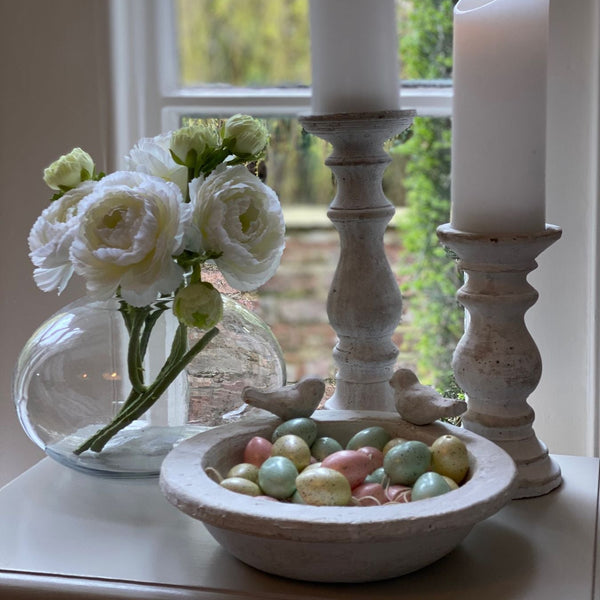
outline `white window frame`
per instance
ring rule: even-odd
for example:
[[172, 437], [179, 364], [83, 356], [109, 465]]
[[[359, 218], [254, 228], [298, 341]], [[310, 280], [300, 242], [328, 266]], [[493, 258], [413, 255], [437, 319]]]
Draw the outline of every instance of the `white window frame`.
[[[598, 304], [600, 297], [600, 279], [597, 274], [600, 256], [598, 174], [599, 142], [600, 0], [580, 0], [576, 11], [560, 0], [550, 0], [550, 27], [547, 174], [547, 221], [563, 227], [563, 238], [539, 258], [540, 268], [529, 277], [541, 298], [527, 315], [528, 326], [542, 354], [545, 375], [529, 401], [536, 411], [535, 431], [554, 453], [598, 455], [600, 383], [599, 371], [600, 319]], [[167, 0], [111, 0], [114, 88], [115, 156], [122, 157], [140, 137], [152, 135], [178, 127], [181, 115], [193, 112], [209, 115], [226, 115], [242, 111], [258, 115], [293, 115], [310, 111], [310, 90], [207, 88], [179, 90], [174, 79], [173, 31], [171, 3]], [[401, 107], [414, 109], [422, 116], [451, 116], [452, 92], [449, 88], [410, 87], [402, 90]]]

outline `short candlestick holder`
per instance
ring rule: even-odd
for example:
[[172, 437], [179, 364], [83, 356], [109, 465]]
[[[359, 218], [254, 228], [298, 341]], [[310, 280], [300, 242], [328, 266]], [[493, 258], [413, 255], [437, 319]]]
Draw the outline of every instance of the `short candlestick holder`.
[[398, 285], [386, 257], [383, 238], [386, 226], [396, 211], [384, 194], [382, 187], [383, 174], [391, 159], [383, 148], [384, 142], [409, 127], [415, 112], [410, 110], [371, 112], [304, 116], [299, 119], [305, 130], [332, 143], [333, 151], [325, 162], [335, 175], [338, 190], [328, 210], [328, 216], [338, 231], [340, 240], [340, 256], [328, 295], [327, 310], [330, 323], [339, 338], [332, 354], [337, 367], [335, 392], [325, 405], [330, 409], [396, 411], [390, 381], [399, 350], [390, 339], [401, 318], [402, 300]]
[[441, 243], [456, 253], [459, 266], [467, 275], [465, 283], [457, 293], [457, 299], [468, 310], [469, 316], [467, 328], [454, 353], [452, 364], [456, 380], [468, 397], [468, 409], [462, 419], [465, 428], [493, 441], [505, 450], [515, 461], [518, 471], [518, 486], [514, 498], [541, 496], [561, 484], [561, 470], [548, 454], [546, 446], [537, 438], [533, 429], [534, 411], [526, 401], [541, 379], [542, 363], [539, 351], [525, 324], [524, 314], [537, 301], [538, 293], [527, 281], [527, 274], [537, 267], [536, 257], [560, 237], [563, 231], [555, 225], [546, 225], [544, 232], [528, 234], [481, 234], [459, 231], [446, 224], [436, 230]]

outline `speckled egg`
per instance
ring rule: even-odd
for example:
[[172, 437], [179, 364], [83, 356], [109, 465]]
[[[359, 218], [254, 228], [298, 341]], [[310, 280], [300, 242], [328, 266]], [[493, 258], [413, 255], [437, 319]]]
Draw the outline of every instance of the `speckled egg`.
[[419, 477], [414, 483], [411, 496], [413, 501], [429, 498], [441, 495], [451, 491], [451, 488], [445, 480], [443, 476], [435, 472], [426, 472]]
[[425, 443], [415, 440], [411, 440], [395, 446], [388, 451], [384, 458], [384, 468], [389, 477], [392, 484], [398, 484], [412, 486], [418, 478], [421, 475], [430, 469], [431, 461], [431, 452], [429, 448]]
[[438, 473], [449, 477], [459, 484], [464, 480], [469, 468], [469, 460], [467, 448], [463, 441], [454, 435], [448, 434], [440, 437], [435, 440], [431, 447], [432, 461], [432, 469]]
[[351, 487], [355, 487], [364, 481], [365, 477], [371, 472], [371, 460], [366, 454], [353, 450], [342, 450], [326, 457], [322, 462], [322, 467], [331, 468], [343, 474], [349, 482]]
[[315, 421], [309, 418], [299, 417], [281, 423], [275, 430], [272, 435], [272, 442], [275, 442], [276, 440], [284, 435], [293, 434], [299, 436], [306, 442], [309, 447], [314, 443], [317, 437], [317, 425]]
[[250, 463], [239, 463], [230, 469], [227, 473], [226, 477], [240, 477], [246, 479], [255, 483], [258, 483], [258, 472], [259, 468], [255, 465]]
[[358, 502], [359, 506], [376, 506], [384, 504], [388, 501], [385, 490], [380, 483], [363, 483], [352, 490], [352, 495]]
[[405, 438], [402, 438], [394, 437], [387, 442], [383, 448], [382, 451], [385, 457], [385, 455], [390, 449], [407, 441]]
[[272, 444], [268, 439], [260, 436], [255, 436], [249, 440], [244, 449], [243, 462], [253, 464], [260, 467], [265, 460], [271, 456]]
[[362, 453], [368, 456], [371, 462], [370, 471], [373, 471], [383, 466], [383, 462], [384, 456], [381, 450], [374, 447], [368, 446], [364, 446], [357, 449], [357, 451]]
[[324, 467], [320, 467], [306, 471], [296, 477], [296, 486], [298, 492], [306, 504], [317, 506], [346, 506], [351, 502], [352, 494], [349, 482], [346, 477], [336, 470]]
[[272, 456], [265, 461], [261, 466], [259, 470], [259, 485], [265, 494], [278, 499], [285, 499], [291, 497], [296, 488], [295, 481], [298, 475], [298, 471], [293, 462], [287, 458], [282, 456]]
[[242, 477], [230, 477], [223, 479], [220, 483], [220, 485], [225, 488], [235, 492], [250, 496], [259, 496], [263, 493], [257, 484]]
[[311, 463], [311, 454], [310, 449], [306, 442], [299, 436], [292, 434], [287, 434], [278, 438], [273, 444], [271, 454], [273, 456], [283, 456], [292, 461], [299, 472], [301, 471]]
[[311, 447], [312, 456], [318, 461], [323, 460], [327, 456], [343, 449], [342, 445], [338, 441], [331, 437], [324, 436], [317, 438]]
[[411, 493], [412, 491], [410, 487], [401, 485], [391, 485], [386, 488], [386, 496], [390, 502], [391, 501], [398, 503], [407, 503], [411, 501]]
[[367, 446], [374, 447], [381, 450], [390, 439], [390, 435], [382, 426], [372, 426], [361, 430], [351, 437], [346, 446], [346, 449], [351, 450], [356, 450], [362, 447]]
[[379, 483], [384, 485], [389, 478], [388, 477], [383, 467], [381, 467], [376, 469], [365, 477], [364, 483]]

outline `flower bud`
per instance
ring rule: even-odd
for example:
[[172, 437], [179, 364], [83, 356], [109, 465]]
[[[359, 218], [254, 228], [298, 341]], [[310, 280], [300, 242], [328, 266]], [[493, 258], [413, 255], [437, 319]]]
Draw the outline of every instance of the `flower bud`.
[[237, 156], [244, 157], [254, 157], [261, 154], [264, 150], [269, 140], [269, 134], [264, 124], [260, 121], [248, 115], [236, 114], [228, 119], [223, 128], [223, 138], [228, 141], [230, 150]]
[[80, 148], [74, 148], [71, 152], [61, 157], [44, 170], [44, 182], [52, 189], [66, 191], [75, 187], [83, 181], [91, 179], [93, 175], [95, 166], [93, 161], [89, 154]]
[[173, 311], [178, 320], [186, 325], [203, 329], [208, 329], [214, 326], [221, 320], [223, 313], [223, 303], [220, 293], [215, 289], [213, 285], [207, 282], [196, 282], [179, 289], [176, 294], [173, 305]]
[[219, 142], [216, 133], [207, 127], [193, 125], [178, 129], [172, 133], [170, 143], [170, 149], [172, 156], [176, 159], [179, 164], [182, 164], [189, 168], [195, 168], [198, 157], [200, 157], [208, 151], [217, 147]]

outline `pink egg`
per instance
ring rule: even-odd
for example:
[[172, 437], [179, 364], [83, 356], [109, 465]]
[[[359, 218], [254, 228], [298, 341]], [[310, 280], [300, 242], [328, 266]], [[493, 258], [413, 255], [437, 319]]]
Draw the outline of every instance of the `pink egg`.
[[373, 506], [385, 504], [388, 500], [384, 489], [380, 483], [362, 483], [352, 490], [352, 496], [358, 499], [361, 506]]
[[365, 446], [357, 449], [357, 451], [363, 453], [367, 455], [371, 461], [371, 472], [383, 466], [383, 462], [384, 456], [382, 451], [374, 447]]
[[243, 462], [252, 464], [258, 467], [262, 465], [265, 460], [271, 456], [272, 443], [264, 437], [256, 436], [249, 440], [244, 450]]
[[342, 450], [333, 453], [323, 459], [322, 466], [333, 469], [343, 474], [350, 483], [351, 489], [362, 483], [367, 475], [371, 473], [371, 460], [368, 455], [357, 450]]
[[386, 494], [389, 501], [401, 503], [406, 503], [411, 501], [411, 488], [407, 486], [399, 485], [391, 485], [386, 489]]

